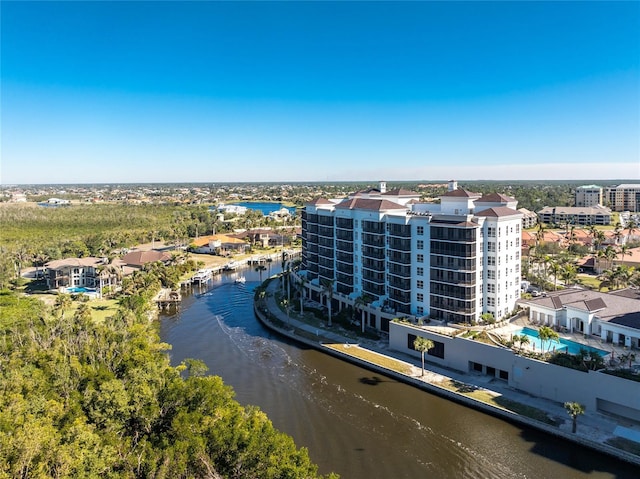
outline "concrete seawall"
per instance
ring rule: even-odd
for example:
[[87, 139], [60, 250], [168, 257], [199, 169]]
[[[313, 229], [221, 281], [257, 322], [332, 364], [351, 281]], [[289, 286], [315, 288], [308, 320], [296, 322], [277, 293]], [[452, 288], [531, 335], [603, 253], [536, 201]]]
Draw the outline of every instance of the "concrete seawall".
[[545, 423], [491, 405], [417, 378], [403, 374], [367, 361], [327, 347], [323, 344], [297, 335], [294, 331], [280, 327], [271, 322], [263, 312], [262, 313], [254, 302], [254, 311], [259, 321], [267, 328], [283, 336], [337, 358], [418, 388], [463, 405], [522, 426], [529, 427], [586, 447], [632, 464], [640, 466], [640, 457], [614, 447], [582, 437], [578, 435], [564, 431]]

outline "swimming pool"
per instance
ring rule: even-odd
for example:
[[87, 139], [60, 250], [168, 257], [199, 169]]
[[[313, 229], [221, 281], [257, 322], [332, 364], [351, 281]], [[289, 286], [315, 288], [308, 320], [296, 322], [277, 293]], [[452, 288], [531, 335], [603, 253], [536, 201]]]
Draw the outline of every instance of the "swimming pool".
[[525, 327], [512, 333], [515, 335], [526, 335], [529, 339], [529, 346], [534, 347], [536, 351], [559, 351], [571, 354], [578, 354], [582, 348], [591, 353], [595, 353], [601, 356], [606, 356], [610, 352], [585, 345], [569, 340], [560, 338], [558, 342], [553, 341], [549, 342], [545, 342], [544, 347], [538, 336], [537, 330]]
[[67, 293], [95, 293], [96, 291], [95, 289], [91, 289], [83, 287], [69, 287], [65, 289]]

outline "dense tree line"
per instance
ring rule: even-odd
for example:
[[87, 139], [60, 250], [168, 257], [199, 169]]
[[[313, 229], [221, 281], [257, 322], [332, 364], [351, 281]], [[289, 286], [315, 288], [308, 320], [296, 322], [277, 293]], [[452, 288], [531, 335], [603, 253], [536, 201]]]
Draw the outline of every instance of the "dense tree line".
[[305, 450], [296, 448], [291, 438], [275, 430], [266, 416], [258, 408], [243, 407], [233, 399], [233, 391], [217, 376], [205, 376], [206, 368], [200, 361], [189, 360], [177, 367], [171, 367], [166, 352], [171, 346], [160, 343], [154, 323], [150, 321], [145, 308], [121, 307], [115, 315], [102, 322], [92, 320], [89, 308], [78, 308], [73, 316], [67, 312], [68, 303], [61, 300], [53, 310], [37, 300], [4, 290], [0, 294], [0, 477], [122, 477], [299, 478], [319, 477]]

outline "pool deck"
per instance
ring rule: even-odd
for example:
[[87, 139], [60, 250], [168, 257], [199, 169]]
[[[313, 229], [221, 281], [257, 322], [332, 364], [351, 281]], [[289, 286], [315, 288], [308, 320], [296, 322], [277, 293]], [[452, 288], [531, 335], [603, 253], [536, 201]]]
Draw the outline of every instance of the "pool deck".
[[[609, 362], [612, 358], [616, 358], [629, 352], [629, 349], [622, 346], [604, 342], [597, 336], [585, 336], [580, 333], [560, 332], [558, 334], [560, 338], [597, 349], [610, 352], [604, 359]], [[538, 330], [540, 326], [531, 322], [528, 317], [519, 316], [508, 324], [491, 331], [505, 338], [509, 339], [514, 332], [526, 327], [530, 329]], [[636, 364], [640, 364], [640, 352], [636, 356], [636, 360], [632, 362], [632, 365]], [[534, 349], [525, 344], [522, 349], [528, 349], [532, 351]]]

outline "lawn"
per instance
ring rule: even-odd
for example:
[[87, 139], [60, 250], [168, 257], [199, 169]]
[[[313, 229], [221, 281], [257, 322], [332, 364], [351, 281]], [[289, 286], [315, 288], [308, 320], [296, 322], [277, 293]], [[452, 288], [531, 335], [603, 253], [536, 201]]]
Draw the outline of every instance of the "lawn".
[[326, 347], [369, 362], [399, 373], [407, 375], [411, 375], [411, 366], [408, 364], [366, 349], [361, 348], [357, 345], [343, 344], [325, 344]]

